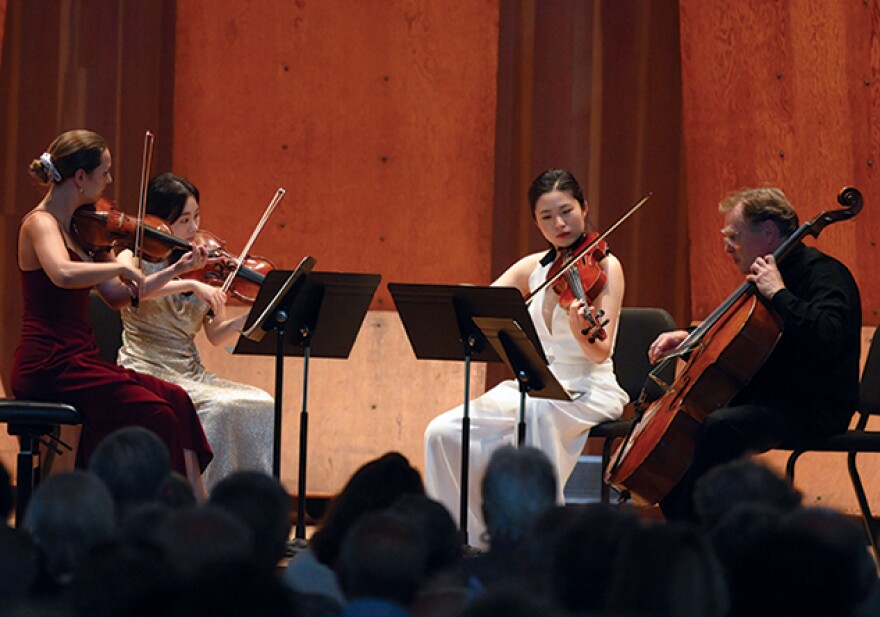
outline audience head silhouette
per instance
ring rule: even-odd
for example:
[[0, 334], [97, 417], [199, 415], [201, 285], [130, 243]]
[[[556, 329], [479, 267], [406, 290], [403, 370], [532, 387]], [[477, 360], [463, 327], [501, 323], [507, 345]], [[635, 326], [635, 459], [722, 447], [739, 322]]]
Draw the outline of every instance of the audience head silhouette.
[[89, 463], [89, 469], [105, 483], [114, 499], [120, 519], [134, 507], [156, 499], [172, 472], [169, 453], [165, 445], [152, 431], [140, 426], [130, 426], [118, 430], [107, 436], [94, 451]]
[[250, 530], [253, 540], [255, 562], [267, 571], [272, 572], [285, 552], [290, 529], [291, 498], [279, 481], [275, 478], [257, 471], [241, 471], [224, 478], [213, 489], [210, 496], [210, 504], [233, 515]]
[[524, 540], [532, 525], [541, 514], [555, 505], [557, 490], [557, 482], [554, 469], [546, 455], [538, 449], [530, 447], [516, 448], [512, 446], [503, 446], [495, 451], [491, 457], [482, 482], [482, 509], [491, 543], [496, 544], [500, 542], [519, 544]]
[[767, 466], [749, 459], [739, 459], [712, 469], [697, 481], [694, 493], [694, 507], [702, 526], [710, 531], [734, 506], [746, 503], [760, 504], [777, 509], [782, 512], [788, 512], [800, 506], [802, 499], [801, 494], [786, 480]]
[[399, 515], [384, 511], [365, 514], [349, 530], [344, 539], [336, 569], [342, 589], [348, 599], [369, 598], [388, 600], [406, 606], [412, 601], [426, 571], [427, 551], [426, 543], [418, 528]]
[[183, 579], [188, 580], [205, 568], [224, 564], [244, 562], [253, 564], [253, 542], [251, 533], [248, 528], [233, 515], [214, 506], [202, 506], [176, 510], [162, 520], [156, 537], [169, 562]]
[[368, 462], [356, 471], [339, 494], [334, 498], [311, 541], [311, 547], [320, 562], [332, 566], [338, 557], [342, 539], [348, 530], [360, 516], [370, 512], [388, 508], [402, 495], [408, 493], [424, 494], [424, 489], [419, 472], [411, 466], [404, 456], [396, 452], [391, 452]]
[[617, 614], [650, 617], [726, 617], [729, 606], [728, 592], [722, 569], [704, 532], [691, 524], [670, 522], [650, 525], [634, 532], [622, 548], [613, 566], [613, 574], [609, 586], [606, 607], [613, 607]]
[[30, 534], [41, 555], [48, 575], [56, 582], [65, 583], [69, 581], [77, 566], [90, 550], [113, 539], [116, 532], [115, 514], [113, 500], [106, 486], [93, 474], [81, 470], [50, 475], [36, 490], [25, 514], [24, 527]]

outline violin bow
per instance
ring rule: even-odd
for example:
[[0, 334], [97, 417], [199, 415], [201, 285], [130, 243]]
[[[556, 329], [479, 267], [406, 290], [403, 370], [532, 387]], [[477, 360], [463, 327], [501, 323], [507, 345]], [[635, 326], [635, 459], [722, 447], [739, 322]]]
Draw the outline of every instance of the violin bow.
[[[133, 249], [134, 258], [136, 266], [140, 269], [143, 257], [146, 201], [148, 177], [151, 169], [152, 159], [155, 140], [155, 134], [148, 129], [145, 134], [139, 194], [137, 220], [137, 227]], [[132, 296], [132, 307], [137, 308], [139, 304], [140, 295], [141, 291], [139, 287]]]
[[639, 209], [652, 197], [653, 193], [648, 192], [627, 212], [622, 216], [605, 231], [585, 247], [569, 258], [555, 275], [547, 279], [527, 295], [525, 301], [527, 307], [536, 295], [541, 291], [554, 283], [562, 276], [580, 259], [591, 251], [618, 227]]
[[224, 293], [228, 292], [243, 263], [253, 244], [274, 210], [286, 193], [285, 189], [279, 187], [263, 214], [261, 218], [239, 256], [236, 260], [235, 268], [230, 272], [221, 288]]

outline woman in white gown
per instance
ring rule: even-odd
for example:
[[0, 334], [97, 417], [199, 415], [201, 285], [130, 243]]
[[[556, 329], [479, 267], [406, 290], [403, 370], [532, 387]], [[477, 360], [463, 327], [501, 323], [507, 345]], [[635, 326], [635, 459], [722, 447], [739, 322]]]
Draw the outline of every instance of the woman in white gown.
[[[204, 327], [207, 338], [214, 346], [232, 343], [244, 324], [246, 314], [228, 318], [225, 310], [226, 296], [219, 288], [191, 279], [170, 281], [160, 293], [165, 295], [142, 301], [137, 309], [127, 307], [121, 311], [123, 326], [123, 343], [118, 355], [119, 365], [150, 374], [180, 386], [186, 390], [195, 406], [215, 456], [203, 475], [208, 490], [233, 471], [248, 469], [271, 473], [274, 423], [274, 399], [261, 389], [217, 377], [202, 365], [194, 339], [199, 330]], [[200, 216], [199, 193], [196, 187], [184, 178], [167, 173], [154, 178], [149, 184], [147, 212], [166, 221], [173, 234], [189, 243], [199, 229]], [[147, 274], [168, 264], [143, 263], [143, 270]], [[130, 251], [122, 251], [120, 260], [132, 259]], [[214, 316], [208, 319], [209, 308]]]
[[[611, 358], [624, 291], [624, 272], [617, 258], [609, 253], [598, 262], [606, 277], [604, 286], [589, 306], [576, 299], [567, 310], [560, 305], [560, 296], [549, 287], [532, 298], [529, 311], [554, 375], [569, 391], [583, 391], [583, 395], [571, 402], [526, 397], [526, 444], [543, 450], [556, 469], [560, 494], [584, 446], [590, 428], [601, 422], [619, 418], [628, 397], [617, 383]], [[525, 295], [542, 284], [559, 252], [582, 242], [586, 229], [587, 204], [577, 180], [568, 171], [555, 169], [544, 172], [533, 182], [528, 195], [537, 227], [551, 246], [550, 252], [531, 254], [519, 260], [498, 278], [492, 285], [516, 287]], [[468, 508], [469, 544], [477, 544], [485, 527], [481, 511], [480, 483], [492, 452], [502, 445], [514, 442], [520, 404], [519, 388], [516, 381], [508, 379], [470, 403], [470, 436]], [[426, 492], [446, 505], [457, 517], [459, 512], [462, 426], [463, 410], [460, 406], [437, 417], [429, 423], [425, 436], [426, 465], [425, 472]], [[590, 334], [581, 332], [586, 328], [585, 310], [604, 311], [606, 338], [590, 341]]]

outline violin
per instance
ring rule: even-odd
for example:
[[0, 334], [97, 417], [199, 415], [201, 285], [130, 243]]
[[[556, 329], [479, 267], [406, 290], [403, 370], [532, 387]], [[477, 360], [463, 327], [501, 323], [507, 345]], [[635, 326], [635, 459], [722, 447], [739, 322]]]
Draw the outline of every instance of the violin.
[[[646, 203], [653, 193], [647, 193], [632, 207], [602, 234], [592, 232], [567, 249], [563, 249], [548, 273], [546, 280], [525, 296], [525, 301], [528, 306], [539, 292], [552, 285], [560, 297], [560, 303], [565, 309], [576, 299], [582, 300], [588, 305], [600, 294], [606, 283], [607, 276], [599, 264], [607, 253], [607, 244], [604, 239]], [[600, 322], [605, 313], [601, 310], [595, 315], [587, 308], [584, 313], [589, 327], [582, 329], [582, 334], [590, 336], [589, 343], [607, 338], [604, 328], [608, 321]], [[556, 284], [564, 278], [565, 282], [557, 289]], [[572, 291], [570, 297], [566, 290]]]
[[[114, 206], [108, 199], [102, 197], [94, 204], [83, 205], [75, 211], [71, 221], [71, 234], [75, 242], [91, 256], [98, 251], [118, 251], [127, 248], [133, 251], [138, 233], [139, 219], [126, 214]], [[166, 261], [174, 250], [188, 251], [192, 248], [189, 243], [172, 234], [167, 224], [159, 217], [152, 215], [146, 215], [143, 221], [143, 256], [147, 261], [156, 262]]]
[[[115, 251], [127, 248], [133, 251], [138, 245], [146, 261], [157, 262], [171, 260], [174, 252], [182, 253], [192, 251], [193, 245], [174, 235], [166, 222], [158, 216], [145, 214], [141, 217], [133, 217], [120, 211], [108, 200], [102, 197], [96, 203], [82, 206], [75, 211], [71, 223], [71, 235], [78, 244], [91, 255], [100, 250]], [[208, 249], [209, 264], [201, 270], [183, 275], [208, 284], [220, 287], [232, 297], [245, 304], [253, 304], [266, 273], [274, 269], [274, 265], [268, 259], [248, 255], [247, 251], [285, 193], [284, 188], [279, 188], [263, 215], [241, 256], [237, 257], [226, 251], [225, 242], [207, 230], [200, 230], [194, 239], [194, 245], [203, 245]]]
[[[224, 251], [223, 247], [224, 243], [211, 233], [208, 237], [207, 232], [203, 232], [202, 241], [212, 243], [215, 253], [222, 257], [219, 261], [222, 265], [218, 268], [210, 270], [212, 276], [207, 276], [207, 269], [204, 281], [210, 284], [216, 284], [221, 278], [225, 277], [220, 287], [223, 292], [229, 293], [243, 302], [252, 304], [255, 300], [260, 285], [266, 277], [260, 270], [270, 270], [275, 267], [268, 260], [250, 257], [249, 252], [251, 247], [272, 213], [286, 193], [284, 188], [279, 187], [256, 226], [251, 236], [239, 256], [235, 258]], [[245, 281], [254, 285], [250, 287], [250, 291], [242, 291], [242, 287], [246, 286]], [[236, 285], [240, 288], [237, 294], [233, 289]]]
[[193, 239], [193, 244], [205, 247], [208, 251], [209, 263], [202, 269], [183, 274], [183, 278], [190, 278], [217, 287], [223, 287], [230, 274], [235, 272], [235, 276], [227, 290], [231, 297], [245, 304], [253, 304], [267, 273], [276, 268], [272, 262], [263, 257], [247, 255], [239, 267], [237, 257], [228, 252], [225, 247], [226, 243], [214, 234], [206, 230], [199, 230]]
[[[595, 232], [590, 232], [571, 246], [558, 250], [557, 258], [552, 264], [547, 274], [547, 280], [553, 280], [552, 289], [559, 297], [560, 306], [567, 310], [575, 300], [581, 300], [587, 305], [592, 304], [605, 287], [607, 276], [600, 263], [606, 256], [608, 251], [607, 243]], [[609, 320], [601, 321], [605, 311], [598, 311], [594, 316], [588, 307], [583, 315], [588, 326], [582, 330], [582, 334], [589, 335], [589, 343], [608, 338], [604, 328]], [[559, 275], [564, 267], [565, 271]]]

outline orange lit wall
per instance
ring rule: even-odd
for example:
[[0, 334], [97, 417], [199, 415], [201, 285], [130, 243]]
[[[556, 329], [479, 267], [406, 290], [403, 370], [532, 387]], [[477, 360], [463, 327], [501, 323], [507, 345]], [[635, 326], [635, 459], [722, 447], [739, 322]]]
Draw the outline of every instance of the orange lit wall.
[[[462, 401], [463, 363], [418, 361], [413, 355], [385, 285], [390, 282], [487, 284], [490, 280], [492, 228], [498, 21], [498, 3], [479, 0], [448, 2], [397, 0], [374, 2], [335, 0], [288, 2], [251, 2], [216, 0], [207, 11], [203, 1], [177, 1], [172, 160], [175, 171], [193, 180], [202, 191], [203, 226], [226, 239], [232, 252], [240, 251], [278, 186], [288, 191], [252, 250], [273, 260], [279, 268], [293, 268], [306, 253], [317, 259], [316, 270], [379, 273], [382, 281], [349, 360], [313, 359], [309, 379], [308, 492], [336, 492], [359, 465], [389, 450], [401, 450], [418, 468], [422, 466], [422, 436], [429, 418]], [[282, 477], [292, 492], [297, 487], [300, 419], [303, 384], [302, 360], [286, 361], [283, 398]], [[204, 344], [200, 348], [207, 364], [220, 374], [274, 391], [273, 359], [233, 356]], [[475, 370], [475, 383], [482, 384], [481, 369]]]
[[177, 15], [173, 158], [175, 171], [191, 178], [203, 193], [203, 225], [228, 240], [231, 247], [241, 248], [278, 186], [288, 192], [253, 251], [291, 268], [307, 253], [317, 259], [316, 269], [380, 273], [384, 279], [373, 308], [392, 309], [384, 282], [489, 282], [495, 125], [495, 88], [497, 53], [497, 4], [472, 0], [451, 3], [403, 1], [242, 2], [238, 0], [218, 0], [206, 11], [203, 2], [180, 0]]
[[862, 191], [866, 206], [857, 219], [827, 228], [817, 241], [806, 240], [848, 264], [861, 287], [865, 325], [877, 325], [880, 315], [880, 287], [875, 283], [880, 275], [877, 242], [880, 229], [880, 177], [875, 169], [880, 165], [880, 84], [878, 78], [877, 34], [880, 29], [880, 9], [877, 2], [813, 2], [798, 0], [785, 2], [702, 0], [680, 0], [685, 163], [691, 249], [690, 256], [693, 319], [701, 319], [714, 309], [742, 280], [721, 249], [718, 201], [728, 192], [744, 187], [768, 183], [782, 187], [804, 221], [836, 205], [838, 189], [851, 184]]

